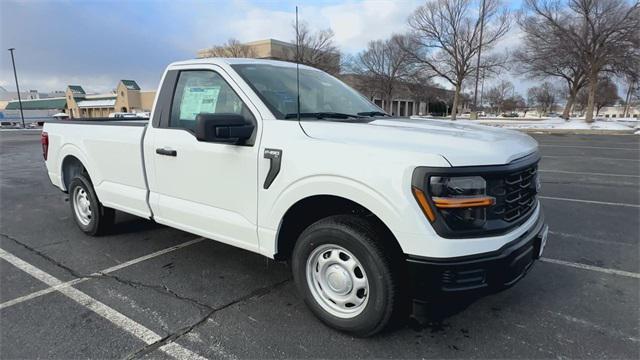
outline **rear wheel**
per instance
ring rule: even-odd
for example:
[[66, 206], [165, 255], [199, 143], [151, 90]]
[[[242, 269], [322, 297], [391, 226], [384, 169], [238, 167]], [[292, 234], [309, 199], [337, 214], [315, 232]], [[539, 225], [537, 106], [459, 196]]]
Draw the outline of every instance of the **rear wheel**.
[[340, 215], [326, 218], [315, 223], [303, 232], [297, 242], [292, 255], [292, 269], [296, 285], [305, 302], [318, 318], [331, 327], [360, 336], [370, 336], [380, 331], [405, 310], [404, 297], [400, 283], [398, 266], [394, 263], [392, 251], [384, 247], [384, 240], [371, 223], [357, 216]]
[[104, 234], [113, 225], [115, 217], [115, 210], [111, 208], [105, 207], [99, 202], [95, 192], [91, 183], [84, 175], [77, 175], [71, 182], [69, 186], [70, 202], [71, 210], [77, 225], [81, 230], [87, 234], [92, 236]]

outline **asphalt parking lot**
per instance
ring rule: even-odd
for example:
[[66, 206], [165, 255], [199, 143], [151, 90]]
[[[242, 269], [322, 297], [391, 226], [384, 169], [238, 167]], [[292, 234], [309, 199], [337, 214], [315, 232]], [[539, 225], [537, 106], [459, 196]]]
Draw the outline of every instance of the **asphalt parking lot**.
[[419, 322], [410, 320], [405, 327], [367, 339], [353, 338], [325, 327], [308, 311], [296, 293], [287, 266], [220, 243], [121, 214], [112, 235], [96, 238], [84, 236], [73, 222], [65, 194], [50, 185], [42, 159], [38, 131], [2, 131], [0, 137], [0, 358], [29, 358], [273, 358], [640, 358], [640, 136], [534, 135], [541, 145], [542, 203], [551, 232], [544, 257], [518, 285], [506, 291], [463, 304], [432, 304]]

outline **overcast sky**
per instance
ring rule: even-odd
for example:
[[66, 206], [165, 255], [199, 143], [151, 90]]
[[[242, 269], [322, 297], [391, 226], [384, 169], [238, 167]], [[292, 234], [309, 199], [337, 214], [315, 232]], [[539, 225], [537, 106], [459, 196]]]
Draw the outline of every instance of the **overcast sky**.
[[[225, 42], [230, 37], [245, 41], [273, 38], [288, 41], [294, 39], [291, 24], [295, 17], [295, 6], [299, 5], [300, 19], [308, 22], [313, 29], [331, 27], [335, 33], [335, 42], [345, 53], [356, 53], [364, 48], [368, 41], [384, 38], [407, 30], [406, 19], [415, 8], [423, 2], [415, 0], [369, 1], [364, 0], [340, 1], [258, 1], [235, 0], [223, 1], [151, 1], [147, 0], [117, 1], [24, 1], [0, 0], [0, 32], [1, 54], [0, 85], [9, 90], [15, 89], [8, 47], [14, 47], [21, 88], [43, 91], [62, 90], [69, 84], [78, 84], [92, 92], [104, 92], [112, 90], [119, 79], [134, 79], [145, 89], [155, 89], [165, 65], [173, 61], [195, 58], [196, 50]], [[513, 31], [499, 47], [510, 47], [518, 43], [519, 32]], [[526, 82], [515, 81], [518, 91], [524, 93]], [[517, 7], [521, 0], [508, 0], [510, 6]]]

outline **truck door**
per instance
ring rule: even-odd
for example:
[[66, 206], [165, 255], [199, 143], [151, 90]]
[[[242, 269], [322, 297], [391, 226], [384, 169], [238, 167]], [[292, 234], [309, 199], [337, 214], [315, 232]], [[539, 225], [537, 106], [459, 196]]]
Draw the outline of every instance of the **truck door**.
[[[177, 228], [252, 251], [258, 251], [257, 222], [257, 199], [258, 179], [257, 168], [261, 123], [257, 109], [250, 103], [249, 99], [223, 70], [214, 66], [210, 69], [195, 69], [173, 70], [167, 72], [154, 112], [153, 127], [148, 128], [144, 144], [150, 193], [149, 201], [156, 221]], [[205, 142], [198, 141], [195, 136], [195, 118], [198, 113], [233, 113], [242, 115], [256, 125], [252, 141], [245, 145]]]

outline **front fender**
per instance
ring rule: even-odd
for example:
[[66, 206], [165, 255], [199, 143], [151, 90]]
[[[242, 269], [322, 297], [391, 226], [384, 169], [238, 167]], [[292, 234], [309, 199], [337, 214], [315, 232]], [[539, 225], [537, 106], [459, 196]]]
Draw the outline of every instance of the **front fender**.
[[289, 209], [300, 201], [313, 196], [324, 195], [329, 195], [343, 198], [356, 203], [375, 214], [395, 235], [401, 226], [399, 222], [401, 218], [399, 208], [386, 196], [368, 185], [353, 179], [331, 175], [316, 175], [300, 179], [288, 185], [275, 199], [271, 208], [266, 211], [261, 222], [261, 227], [268, 231], [262, 231], [262, 236], [272, 237], [271, 241], [260, 242], [266, 245], [263, 252], [272, 254], [276, 252], [276, 239], [282, 220]]

